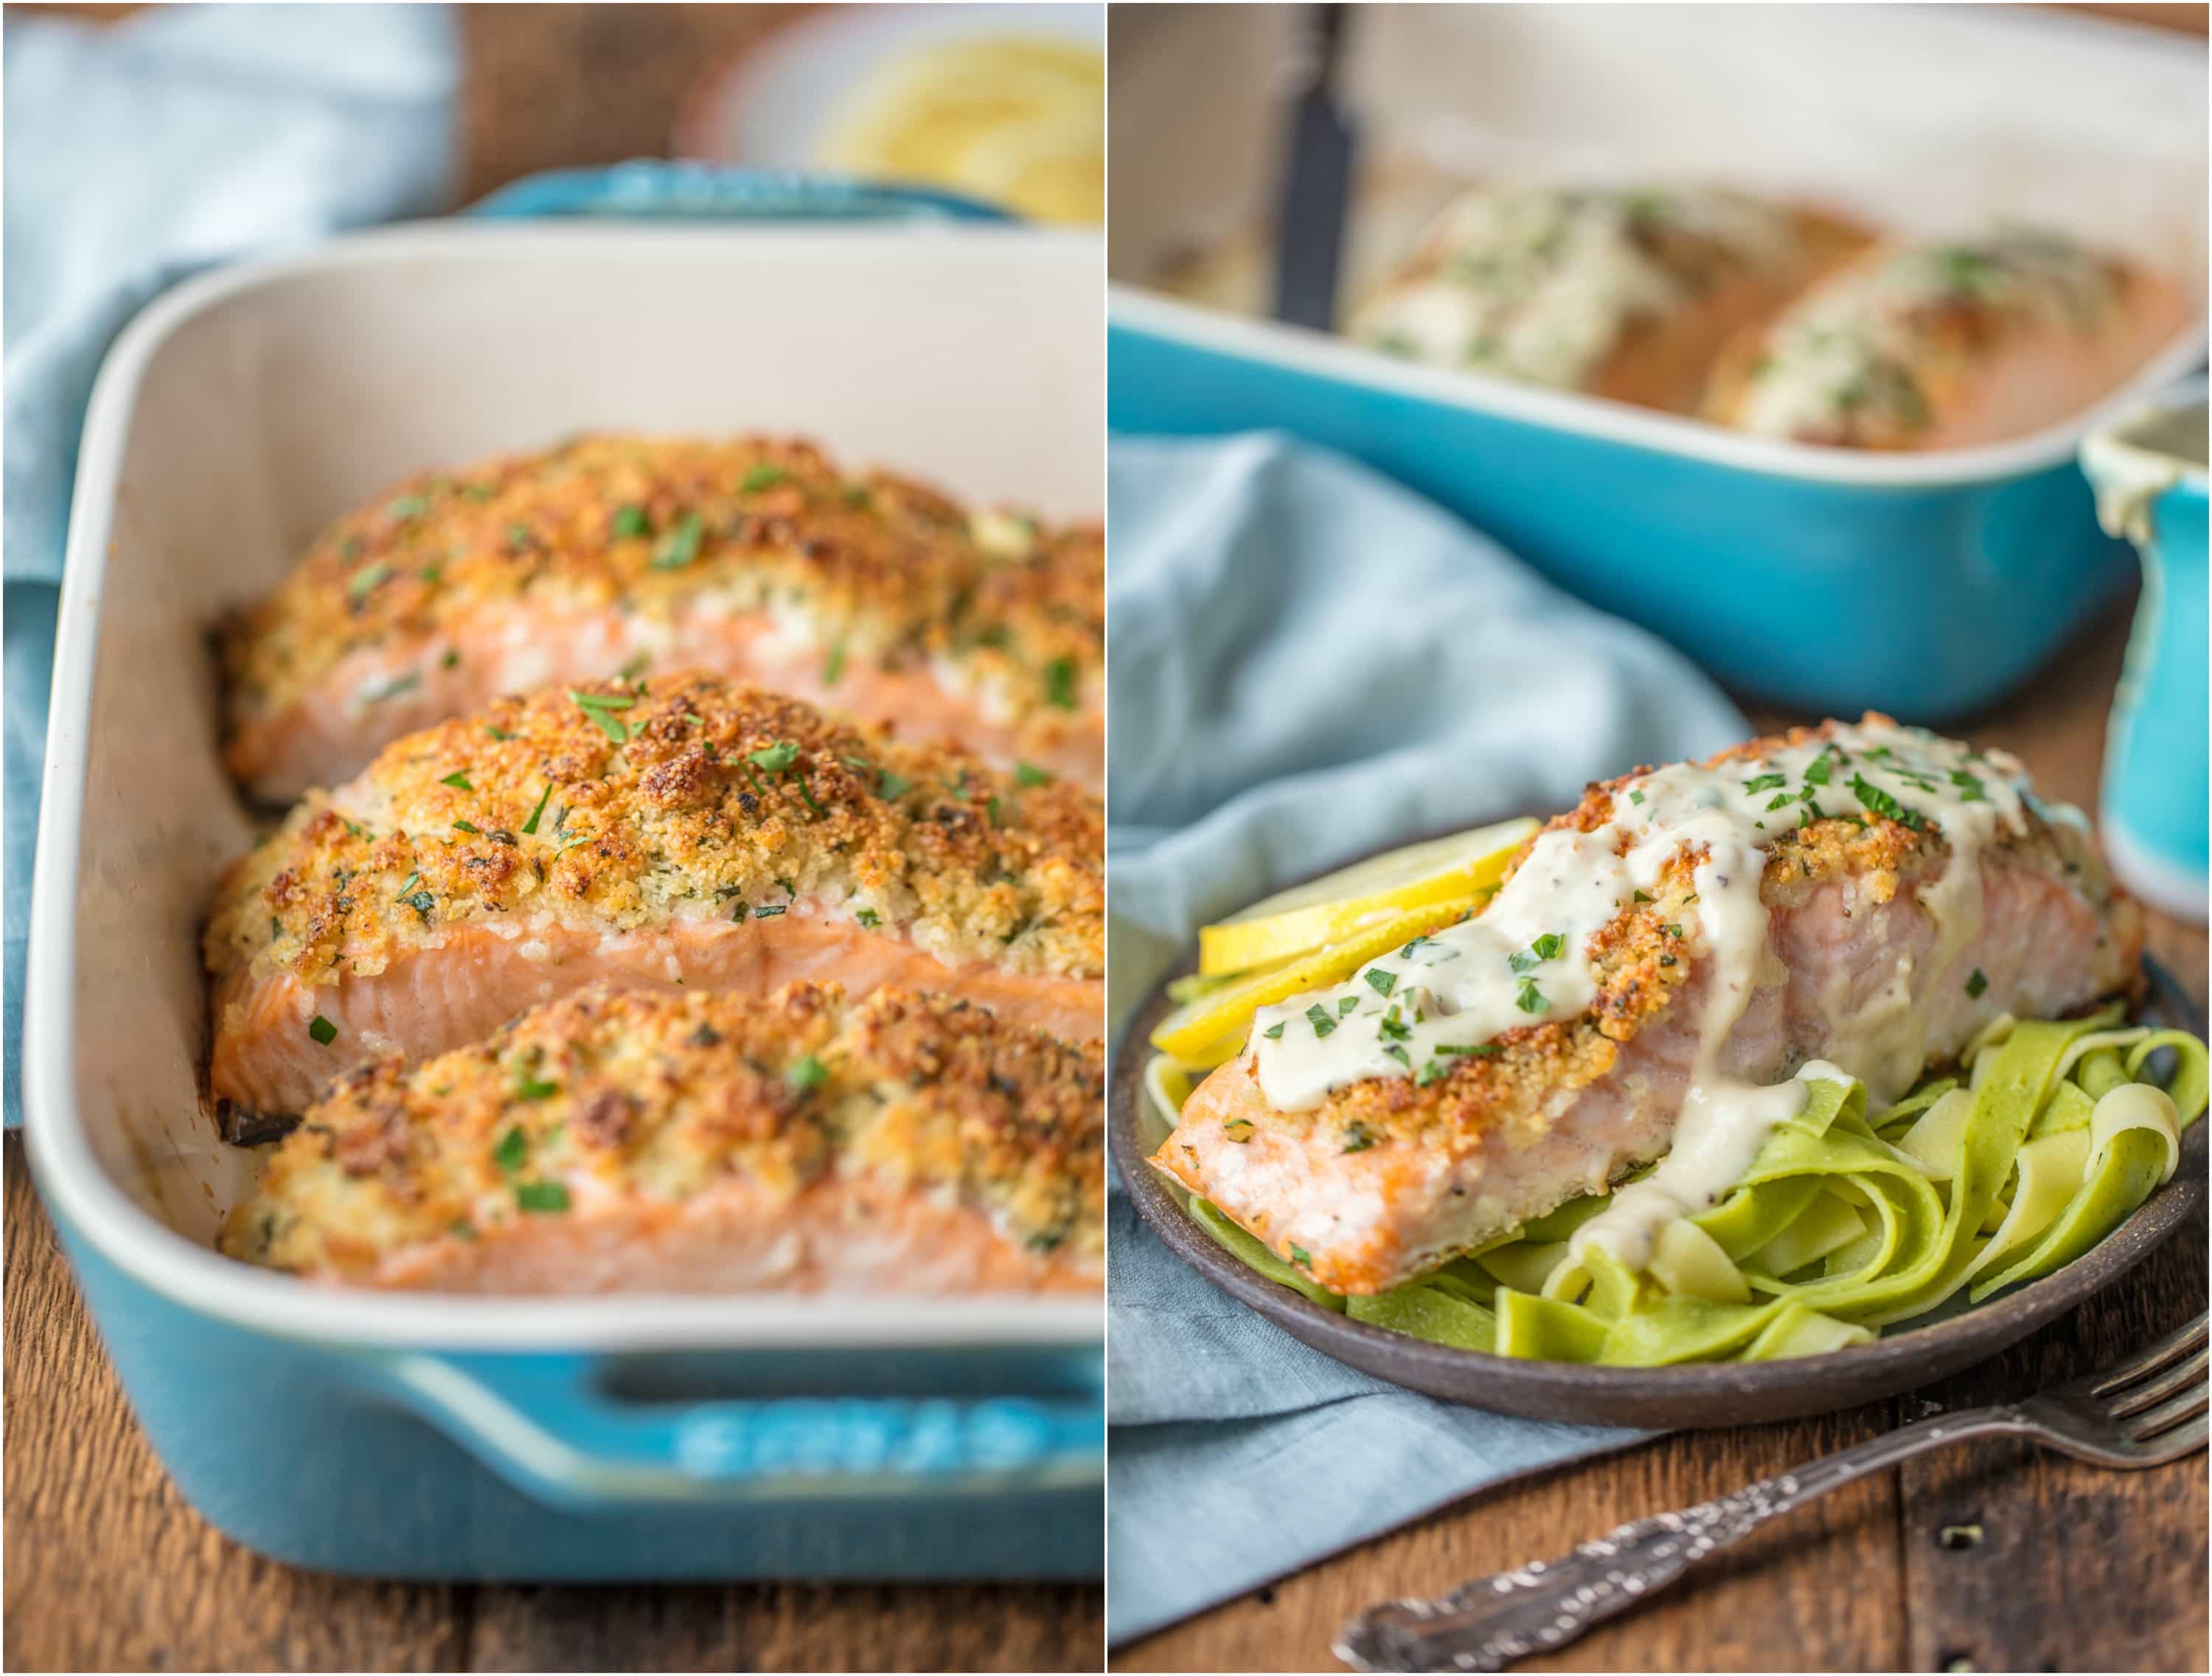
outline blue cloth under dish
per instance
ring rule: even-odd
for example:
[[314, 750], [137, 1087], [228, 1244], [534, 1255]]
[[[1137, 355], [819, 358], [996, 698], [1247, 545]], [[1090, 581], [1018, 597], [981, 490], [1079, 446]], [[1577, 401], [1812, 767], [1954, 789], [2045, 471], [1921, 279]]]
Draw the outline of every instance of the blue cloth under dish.
[[9, 1127], [21, 1119], [17, 1079], [27, 917], [58, 592], [79, 433], [95, 373], [114, 336], [149, 299], [180, 278], [223, 261], [301, 246], [342, 229], [442, 209], [451, 195], [459, 50], [452, 17], [444, 7], [400, 5], [162, 7], [108, 26], [11, 11], [5, 22], [5, 578], [4, 1108]]
[[[1689, 662], [1652, 636], [1571, 600], [1450, 514], [1349, 459], [1273, 434], [1213, 440], [1115, 440], [1109, 455], [1110, 989], [1115, 1029], [1197, 927], [1293, 879], [1395, 842], [1510, 816], [1571, 807], [1589, 780], [1726, 747], [1747, 732], [1743, 718]], [[1449, 1405], [1382, 1383], [1308, 1348], [1209, 1285], [1169, 1253], [1118, 1190], [1110, 1200], [1109, 1638], [1132, 1639], [1506, 1478], [1634, 1441], [1637, 1432], [1510, 1418]]]

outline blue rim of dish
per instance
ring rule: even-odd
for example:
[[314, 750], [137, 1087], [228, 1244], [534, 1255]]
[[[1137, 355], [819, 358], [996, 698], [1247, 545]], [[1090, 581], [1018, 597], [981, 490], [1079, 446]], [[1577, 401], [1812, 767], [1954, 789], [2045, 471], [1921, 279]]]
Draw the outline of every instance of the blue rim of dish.
[[685, 222], [891, 222], [1019, 225], [1021, 218], [998, 206], [955, 193], [833, 174], [641, 158], [606, 167], [564, 169], [532, 175], [502, 186], [461, 213], [487, 219], [609, 218]]

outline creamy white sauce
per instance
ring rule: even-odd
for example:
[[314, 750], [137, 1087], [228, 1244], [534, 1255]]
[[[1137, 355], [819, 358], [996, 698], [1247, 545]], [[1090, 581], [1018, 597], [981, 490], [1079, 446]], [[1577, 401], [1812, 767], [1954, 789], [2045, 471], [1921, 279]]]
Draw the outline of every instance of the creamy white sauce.
[[[1838, 726], [1831, 737], [1711, 768], [1680, 763], [1638, 776], [1615, 789], [1611, 819], [1589, 832], [1548, 829], [1486, 908], [1474, 917], [1375, 959], [1340, 986], [1259, 1010], [1251, 1036], [1260, 1089], [1278, 1110], [1313, 1109], [1333, 1090], [1373, 1076], [1433, 1080], [1516, 1027], [1571, 1020], [1587, 1011], [1598, 993], [1590, 940], [1645, 896], [1661, 898], [1660, 875], [1677, 858], [1693, 854], [1694, 898], [1680, 926], [1679, 956], [1698, 964], [1697, 1050], [1669, 1162], [1588, 1227], [1632, 1261], [1667, 1217], [1709, 1204], [1743, 1172], [1775, 1124], [1802, 1109], [1802, 1084], [1758, 1088], [1721, 1070], [1722, 1052], [1755, 993], [1787, 978], [1768, 948], [1769, 910], [1760, 892], [1767, 849], [1811, 818], [1884, 814], [1940, 829], [1951, 852], [1942, 874], [1919, 890], [1938, 934], [1929, 970], [1941, 970], [1978, 931], [1983, 910], [1980, 851], [2001, 832], [2023, 830], [2029, 794], [2017, 760], [1893, 725]], [[1882, 1102], [1899, 1096], [1924, 1066], [1927, 1044], [1913, 999], [1911, 955], [1899, 954], [1897, 972], [1873, 997], [1832, 996], [1827, 1011], [1833, 1054]]]
[[2118, 430], [2091, 436], [2083, 446], [2082, 465], [2094, 489], [2100, 524], [2109, 533], [2145, 547], [2151, 540], [2150, 508], [2165, 492], [2189, 477], [2202, 477], [2208, 465], [2207, 404], [2200, 401], [2188, 406], [2166, 410]]
[[1845, 433], [1853, 413], [1873, 410], [1902, 429], [1917, 429], [1931, 417], [1914, 373], [1930, 351], [1929, 322], [1943, 306], [1970, 303], [1990, 309], [2043, 317], [2079, 331], [2090, 329], [2110, 313], [2112, 277], [2097, 254], [2055, 234], [2011, 227], [1966, 241], [1907, 245], [1862, 260], [1815, 288], [1769, 334], [1766, 354], [1754, 370], [1735, 422], [1740, 428], [1766, 435], [1819, 439]]
[[1635, 236], [1638, 223], [1671, 227], [1732, 249], [1747, 264], [1774, 264], [1788, 260], [1795, 234], [1784, 212], [1733, 194], [1707, 190], [1642, 193], [1487, 186], [1466, 194], [1449, 206], [1423, 240], [1422, 256], [1432, 259], [1424, 277], [1386, 289], [1363, 308], [1352, 331], [1361, 340], [1426, 362], [1485, 370], [1558, 388], [1579, 386], [1614, 348], [1630, 319], [1676, 308], [1691, 295], [1684, 281], [1650, 254]]

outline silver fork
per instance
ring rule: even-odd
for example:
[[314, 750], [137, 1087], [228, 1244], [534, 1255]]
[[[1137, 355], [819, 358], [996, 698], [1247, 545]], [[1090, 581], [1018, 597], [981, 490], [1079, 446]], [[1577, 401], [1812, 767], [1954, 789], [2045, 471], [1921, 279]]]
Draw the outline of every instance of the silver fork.
[[1497, 1671], [1522, 1658], [1559, 1647], [1670, 1583], [1767, 1521], [1835, 1488], [1942, 1445], [1993, 1435], [2024, 1436], [2096, 1466], [2138, 1470], [2174, 1460], [2205, 1447], [2208, 1431], [2207, 1317], [2201, 1315], [2183, 1328], [2113, 1368], [2053, 1388], [2020, 1402], [1930, 1417], [1712, 1502], [1628, 1523], [1561, 1558], [1475, 1578], [1443, 1597], [1403, 1600], [1372, 1607], [1346, 1624], [1333, 1650], [1355, 1669], [1379, 1672]]

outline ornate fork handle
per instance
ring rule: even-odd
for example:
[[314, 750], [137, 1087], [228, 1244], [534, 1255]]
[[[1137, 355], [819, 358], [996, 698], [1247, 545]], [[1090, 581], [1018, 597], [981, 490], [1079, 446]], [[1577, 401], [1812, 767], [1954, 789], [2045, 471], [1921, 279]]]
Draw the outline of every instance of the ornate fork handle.
[[1945, 1443], [1973, 1436], [2021, 1430], [2025, 1424], [2018, 1410], [2005, 1406], [1929, 1418], [1709, 1503], [1632, 1521], [1556, 1559], [1474, 1579], [1442, 1598], [1405, 1600], [1373, 1607], [1347, 1624], [1334, 1650], [1355, 1668], [1376, 1672], [1498, 1671], [1528, 1655], [1558, 1648], [1672, 1582], [1695, 1564], [1731, 1546], [1758, 1526], [1842, 1485]]

